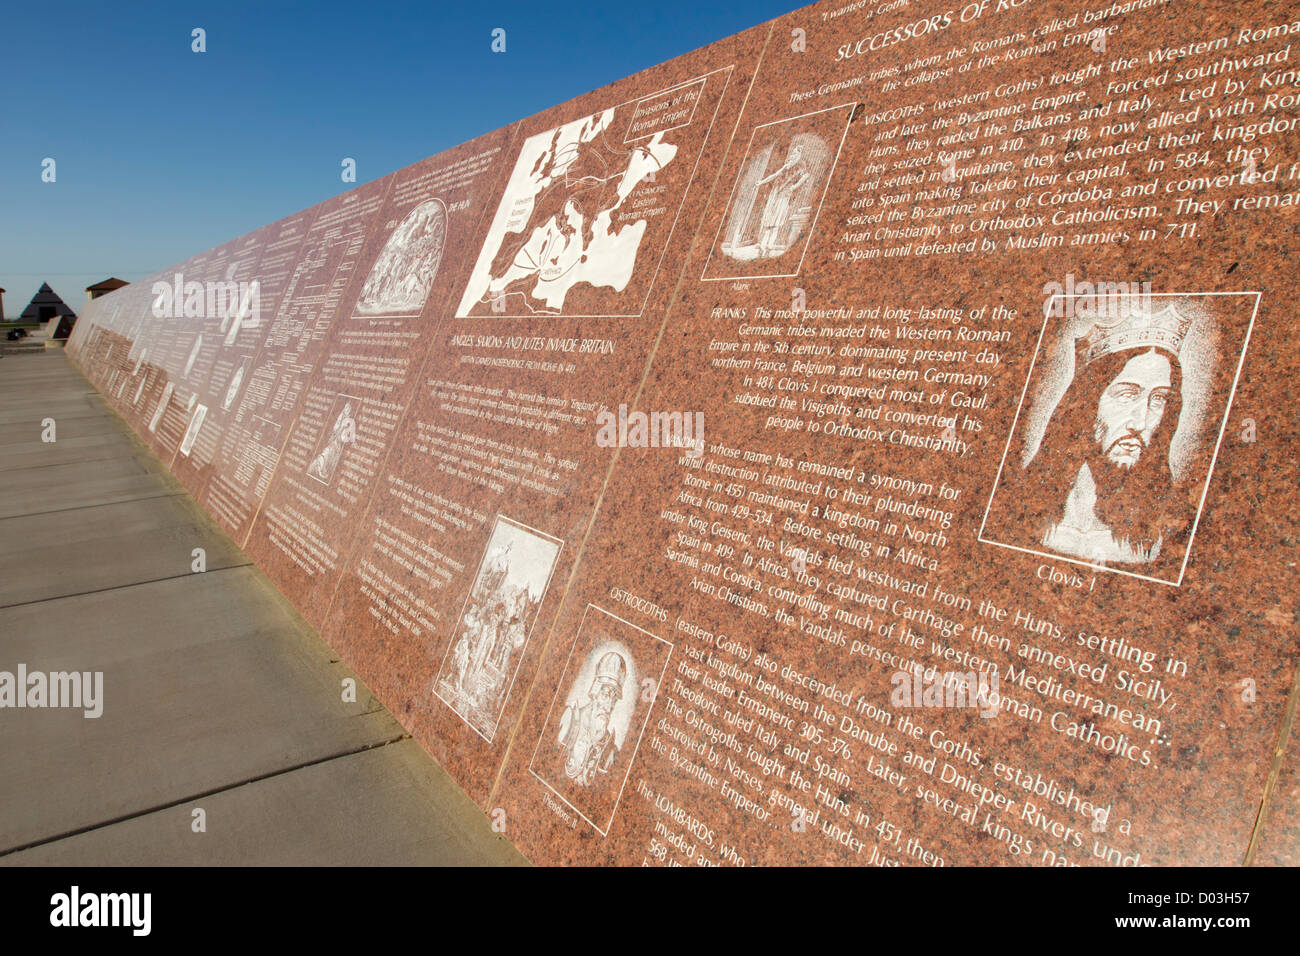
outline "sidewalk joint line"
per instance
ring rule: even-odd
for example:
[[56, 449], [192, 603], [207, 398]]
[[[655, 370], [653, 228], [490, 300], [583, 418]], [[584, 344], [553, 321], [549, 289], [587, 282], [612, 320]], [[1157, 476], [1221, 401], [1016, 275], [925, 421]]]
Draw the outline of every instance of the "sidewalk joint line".
[[0, 858], [122, 823], [177, 807], [256, 783], [345, 757], [384, 747], [410, 738], [410, 734], [402, 733], [396, 736], [377, 742], [361, 745], [352, 749], [302, 762], [286, 767], [260, 774], [232, 783], [215, 787], [171, 801], [38, 839], [7, 849], [0, 849]]

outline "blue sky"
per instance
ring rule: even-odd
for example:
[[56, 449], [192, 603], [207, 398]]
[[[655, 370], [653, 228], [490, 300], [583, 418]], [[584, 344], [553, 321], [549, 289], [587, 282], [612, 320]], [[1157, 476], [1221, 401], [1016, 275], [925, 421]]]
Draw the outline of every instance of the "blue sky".
[[[44, 279], [76, 309], [87, 285], [112, 274], [131, 281], [350, 188], [339, 179], [341, 159], [356, 158], [358, 183], [377, 178], [458, 143], [797, 8], [798, 0], [753, 0], [737, 3], [664, 0], [640, 6], [573, 0], [558, 3], [470, 2], [155, 2], [10, 3], [5, 11], [0, 93], [0, 280], [6, 318], [15, 318]], [[191, 30], [206, 29], [207, 53], [191, 52]], [[491, 30], [506, 29], [506, 53], [491, 52]], [[42, 161], [55, 159], [55, 183], [41, 182]]]

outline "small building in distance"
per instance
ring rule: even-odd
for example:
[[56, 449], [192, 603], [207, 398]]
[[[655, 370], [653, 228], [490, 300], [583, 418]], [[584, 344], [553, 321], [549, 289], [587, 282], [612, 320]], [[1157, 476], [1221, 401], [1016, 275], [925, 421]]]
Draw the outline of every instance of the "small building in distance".
[[45, 326], [47, 337], [51, 339], [66, 339], [70, 333], [77, 318], [76, 314], [52, 289], [48, 283], [43, 283], [21, 315], [18, 321], [25, 323], [37, 322]]
[[129, 284], [129, 282], [113, 277], [107, 279], [87, 287], [85, 290], [87, 292], [89, 300], [93, 300], [99, 297]]

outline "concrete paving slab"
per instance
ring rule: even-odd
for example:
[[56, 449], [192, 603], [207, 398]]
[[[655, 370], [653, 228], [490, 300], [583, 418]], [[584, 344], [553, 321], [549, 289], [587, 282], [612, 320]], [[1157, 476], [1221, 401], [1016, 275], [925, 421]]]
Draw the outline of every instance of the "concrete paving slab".
[[[322, 762], [0, 858], [0, 865], [53, 865], [76, 866], [127, 865], [398, 865], [514, 866], [528, 863], [502, 834], [492, 832], [489, 820], [439, 767], [411, 739]], [[192, 830], [194, 808], [203, 809], [206, 831], [198, 834]]]
[[[116, 420], [109, 417], [107, 413], [90, 412], [82, 414], [60, 416], [51, 414], [55, 421], [55, 432], [56, 442], [74, 438], [80, 438], [100, 434]], [[33, 411], [28, 420], [0, 424], [0, 456], [7, 445], [42, 440], [42, 422], [46, 414]]]
[[5, 366], [0, 365], [0, 394], [7, 399], [27, 405], [42, 403], [74, 404], [87, 408], [105, 408], [108, 406], [90, 384], [74, 369], [70, 368], [61, 373], [36, 376], [15, 376], [5, 371]]
[[[0, 410], [0, 425], [9, 425], [39, 422], [46, 416], [54, 417], [57, 421], [68, 418], [105, 417], [112, 413], [97, 403], [86, 401], [87, 396], [77, 396], [61, 397], [53, 400], [26, 397], [27, 388], [22, 395], [15, 395], [13, 391], [0, 388], [0, 400], [5, 406]], [[38, 388], [44, 390], [43, 385]]]
[[184, 494], [180, 489], [162, 491], [152, 476], [145, 474], [141, 476], [92, 481], [72, 488], [61, 488], [48, 493], [38, 491], [19, 496], [10, 495], [0, 490], [0, 519], [21, 515], [45, 514], [109, 503], [139, 500], [169, 495]]
[[22, 469], [6, 474], [0, 485], [0, 518], [51, 512], [178, 493], [183, 489], [174, 480], [148, 468], [158, 467], [138, 456], [103, 462], [63, 464], [37, 469]]
[[141, 446], [128, 436], [118, 432], [106, 430], [103, 434], [92, 435], [81, 438], [66, 438], [53, 443], [34, 441], [0, 446], [0, 472], [79, 462], [101, 461], [108, 458], [134, 457]]
[[[125, 477], [140, 474], [146, 474], [159, 477], [163, 474], [160, 464], [137, 447], [137, 454], [108, 465], [97, 466], [93, 469], [89, 469], [76, 462], [60, 465], [54, 465], [46, 469], [43, 476], [22, 473], [27, 469], [19, 469], [3, 483], [3, 488], [18, 490], [37, 487], [72, 486], [93, 478], [99, 479]], [[4, 455], [3, 449], [0, 449], [0, 458]]]
[[[0, 671], [103, 673], [103, 715], [87, 719], [84, 707], [0, 709], [0, 863], [344, 864], [349, 863], [500, 864], [525, 862], [467, 797], [359, 683], [356, 702], [343, 701], [342, 681], [354, 676], [176, 482], [62, 355], [6, 356], [0, 377]], [[197, 799], [209, 813], [208, 833], [193, 834], [189, 812]], [[39, 420], [48, 415], [58, 422], [58, 442], [39, 443]], [[205, 547], [208, 572], [190, 573], [193, 547]]]
[[0, 394], [17, 399], [47, 401], [68, 401], [74, 398], [87, 407], [108, 407], [94, 387], [76, 369], [69, 366], [63, 370], [51, 369], [41, 375], [14, 375], [16, 363], [9, 366], [0, 365]]
[[0, 365], [0, 394], [8, 403], [0, 413], [7, 416], [13, 411], [10, 404], [16, 404], [24, 412], [40, 405], [66, 406], [69, 411], [87, 410], [91, 411], [108, 409], [107, 403], [94, 391], [93, 387], [71, 369], [59, 376], [24, 377], [20, 378], [6, 375]]
[[194, 548], [202, 548], [208, 572], [250, 563], [247, 557], [187, 497], [162, 497], [27, 516], [0, 519], [0, 607], [181, 576], [191, 574]]
[[79, 379], [84, 382], [84, 378], [65, 354], [37, 353], [18, 357], [8, 356], [0, 360], [0, 385], [6, 382], [54, 378], [60, 379], [71, 378]]
[[0, 719], [0, 754], [7, 754], [0, 782], [0, 851], [26, 846], [206, 792], [402, 737], [401, 726], [362, 689], [355, 704], [342, 702], [341, 680], [354, 677], [256, 569], [236, 568], [0, 610], [0, 670], [102, 672], [103, 715], [87, 719], [82, 709], [10, 709]]
[[37, 404], [57, 405], [68, 404], [79, 408], [105, 410], [107, 404], [80, 372], [63, 355], [53, 356], [35, 356], [0, 362], [0, 395], [6, 402], [0, 409], [0, 414], [9, 414], [15, 405], [25, 408]]

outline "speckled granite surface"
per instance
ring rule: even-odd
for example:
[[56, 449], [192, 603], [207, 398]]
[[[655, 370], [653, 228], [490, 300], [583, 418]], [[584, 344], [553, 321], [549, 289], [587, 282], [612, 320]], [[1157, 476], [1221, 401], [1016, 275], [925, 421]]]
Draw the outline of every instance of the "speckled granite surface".
[[[1141, 5], [1119, 12], [1058, 1], [1036, 5], [818, 4], [587, 95], [306, 211], [99, 300], [74, 330], [72, 356], [219, 522], [244, 533], [256, 561], [523, 852], [538, 863], [1145, 865], [1242, 862], [1255, 832], [1257, 864], [1295, 863], [1295, 740], [1274, 786], [1269, 777], [1296, 676], [1296, 419], [1292, 410], [1296, 164], [1288, 12], [1280, 3]], [[262, 322], [226, 340], [221, 318], [151, 317], [151, 283], [181, 272], [200, 281], [264, 281]], [[413, 250], [386, 288], [396, 302], [440, 240], [440, 264], [419, 309], [356, 315], [357, 302], [404, 223]], [[636, 411], [703, 425], [701, 453], [597, 439], [602, 422], [635, 422]], [[975, 705], [927, 706], [934, 672], [970, 676]], [[1141, 410], [1126, 432], [1119, 406]]]
[[[536, 253], [492, 229], [520, 215], [512, 196], [523, 192], [550, 150], [575, 149], [565, 137], [595, 136], [565, 173], [568, 183], [593, 182], [563, 201], [583, 203], [585, 217], [612, 203], [608, 191], [626, 188], [620, 174], [630, 161], [654, 170], [638, 191], [654, 214], [611, 223], [620, 232], [641, 231], [633, 275], [579, 284], [546, 300], [529, 294], [529, 279], [507, 286], [499, 298], [481, 283], [458, 291], [434, 340], [421, 390], [394, 441], [386, 474], [372, 502], [361, 543], [344, 574], [324, 635], [336, 646], [369, 666], [413, 734], [486, 807], [608, 471], [613, 451], [592, 441], [597, 411], [631, 402], [640, 384], [676, 279], [750, 81], [765, 28], [728, 41], [725, 54], [692, 54], [519, 123], [505, 162], [511, 194], [487, 205], [480, 227], [478, 274], [501, 271], [492, 262], [520, 261]], [[472, 668], [486, 682], [482, 693], [469, 691], [455, 651], [480, 602], [474, 588], [503, 546], [530, 554], [527, 607], [510, 611], [514, 636], [492, 673]], [[653, 125], [648, 139], [632, 128], [641, 116], [657, 117], [656, 102], [690, 122]], [[554, 214], [544, 193], [529, 214], [537, 221]], [[414, 540], [431, 542], [437, 553], [422, 551]], [[579, 132], [600, 122], [602, 133]], [[586, 260], [562, 265], [581, 270]]]

